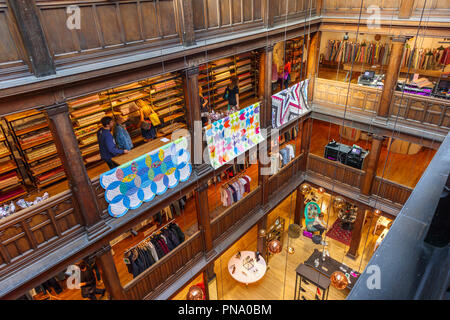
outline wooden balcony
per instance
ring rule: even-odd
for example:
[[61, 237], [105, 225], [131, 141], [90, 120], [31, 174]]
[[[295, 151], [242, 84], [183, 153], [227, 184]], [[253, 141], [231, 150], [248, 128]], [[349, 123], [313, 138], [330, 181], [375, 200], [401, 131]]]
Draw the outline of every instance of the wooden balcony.
[[391, 202], [403, 205], [409, 197], [413, 189], [409, 187], [387, 180], [377, 176], [374, 180], [371, 193], [375, 196], [383, 199], [391, 201]]
[[345, 82], [331, 80], [320, 78], [316, 78], [314, 88], [314, 103], [315, 103], [334, 109], [339, 109], [344, 110], [347, 105], [349, 111], [364, 113], [368, 115], [372, 115], [376, 114], [381, 94], [381, 89], [378, 89], [365, 86], [361, 86], [356, 84], [349, 84]]
[[184, 273], [203, 255], [203, 242], [200, 232], [198, 231], [188, 239], [162, 258], [156, 263], [135, 278], [129, 283], [124, 288], [127, 299], [134, 300], [150, 299], [153, 292], [163, 290], [163, 286], [169, 282], [171, 282], [176, 276]]
[[430, 128], [443, 129], [447, 132], [450, 128], [450, 101], [448, 100], [431, 97], [422, 96], [413, 94], [399, 92], [395, 92], [391, 105], [389, 116], [394, 119], [396, 118], [417, 124], [420, 123]]
[[32, 263], [36, 259], [58, 249], [75, 237], [86, 231], [83, 228], [84, 223], [81, 217], [71, 191], [66, 191], [48, 199], [43, 202], [0, 220], [0, 279], [3, 279], [9, 272], [15, 272], [24, 267]]

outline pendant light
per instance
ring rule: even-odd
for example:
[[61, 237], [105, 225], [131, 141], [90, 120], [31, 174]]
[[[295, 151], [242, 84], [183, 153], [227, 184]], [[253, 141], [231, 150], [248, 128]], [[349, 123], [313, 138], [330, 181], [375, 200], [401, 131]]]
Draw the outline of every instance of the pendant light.
[[195, 285], [190, 287], [187, 296], [187, 300], [204, 300], [204, 294], [202, 289], [198, 286]]
[[279, 240], [274, 239], [268, 243], [268, 248], [269, 252], [273, 254], [277, 254], [281, 252], [282, 250], [282, 246]]
[[333, 272], [330, 278], [331, 284], [334, 287], [339, 290], [343, 290], [344, 289], [348, 286], [348, 280], [344, 273], [340, 271], [337, 271]]

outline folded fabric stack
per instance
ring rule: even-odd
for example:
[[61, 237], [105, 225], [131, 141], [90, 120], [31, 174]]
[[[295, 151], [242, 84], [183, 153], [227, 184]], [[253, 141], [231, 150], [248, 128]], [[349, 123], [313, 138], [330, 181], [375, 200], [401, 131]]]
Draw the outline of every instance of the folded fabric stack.
[[[0, 206], [0, 219], [8, 216], [17, 211], [13, 201], [9, 205], [7, 204]], [[11, 190], [4, 194], [0, 195], [0, 202], [2, 202], [8, 199], [23, 193], [23, 188], [19, 187], [19, 188], [12, 190]]]
[[16, 166], [14, 160], [10, 160], [9, 158], [4, 158], [6, 159], [1, 159], [0, 165], [1, 171], [6, 172], [15, 168], [16, 168]]
[[159, 102], [155, 104], [155, 107], [159, 109], [167, 106], [172, 105], [181, 101], [182, 101], [182, 99], [178, 97], [176, 97], [160, 102]]
[[436, 49], [412, 48], [406, 48], [402, 58], [401, 67], [406, 68], [428, 70], [437, 70], [442, 69], [445, 59], [444, 52], [445, 54], [445, 49], [440, 50]]
[[249, 64], [251, 64], [251, 59], [245, 59], [247, 60], [243, 60], [236, 63], [238, 64], [236, 64], [238, 67], [243, 66]]
[[248, 81], [250, 82], [245, 85], [240, 85], [239, 88], [239, 93], [241, 93], [249, 90], [253, 87], [251, 81]]
[[15, 171], [2, 175], [0, 175], [0, 189], [3, 189], [10, 186], [17, 184], [19, 181], [19, 177], [18, 177], [16, 172]]
[[185, 113], [181, 112], [179, 113], [178, 113], [168, 116], [164, 118], [163, 117], [163, 122], [168, 122], [180, 117], [184, 116], [184, 114]]
[[47, 154], [54, 154], [52, 153], [56, 152], [56, 147], [54, 144], [50, 144], [43, 147], [25, 151], [26, 159], [27, 157], [28, 161], [32, 161], [43, 156]]
[[5, 155], [9, 152], [9, 150], [5, 145], [1, 144], [0, 145], [0, 157], [1, 157]]
[[42, 131], [36, 131], [29, 134], [21, 137], [19, 140], [21, 144], [22, 148], [26, 148], [27, 143], [29, 145], [34, 143], [40, 141], [46, 140], [52, 137], [50, 130], [44, 130]]
[[13, 125], [16, 132], [19, 131], [44, 123], [48, 122], [47, 121], [44, 114], [37, 114], [32, 116], [21, 119], [14, 121]]
[[153, 89], [156, 91], [160, 91], [164, 89], [173, 87], [178, 84], [177, 83], [174, 79], [167, 81], [153, 85]]
[[70, 102], [68, 103], [69, 107], [74, 108], [76, 108], [85, 104], [94, 102], [99, 100], [99, 98], [98, 94], [94, 94], [83, 98], [78, 99], [75, 101]]
[[186, 127], [186, 125], [182, 123], [177, 122], [164, 127], [160, 129], [159, 130], [160, 133], [164, 134], [164, 135], [172, 132], [178, 129]]
[[136, 82], [137, 83], [134, 83], [117, 87], [111, 90], [111, 92], [118, 92], [126, 90], [129, 90], [142, 87], [142, 85]]
[[241, 67], [237, 69], [237, 74], [239, 74], [246, 71], [250, 71], [251, 69], [251, 65], [247, 65], [242, 67]]
[[114, 101], [111, 102], [112, 106], [115, 106], [122, 103], [132, 100], [134, 100], [147, 97], [148, 95], [147, 93], [139, 91], [139, 92], [132, 94]]
[[225, 64], [230, 63], [233, 61], [231, 58], [223, 58], [225, 59], [221, 59], [214, 62], [214, 65], [218, 66], [221, 65]]
[[80, 144], [83, 145], [87, 145], [97, 141], [97, 135], [91, 135], [87, 137], [80, 140]]
[[230, 206], [234, 203], [242, 199], [245, 193], [250, 193], [250, 183], [251, 179], [248, 175], [244, 175], [236, 179], [229, 184], [227, 184], [223, 187], [221, 187], [221, 200], [224, 207]]
[[387, 65], [390, 50], [390, 46], [387, 44], [383, 44], [378, 42], [374, 43], [368, 43], [364, 42], [360, 43], [356, 43], [347, 41], [333, 40], [329, 40], [324, 54], [325, 60], [343, 63], [355, 62], [371, 64], [371, 65], [376, 64]]
[[217, 108], [219, 108], [224, 107], [228, 105], [228, 101], [225, 101], [219, 104], [216, 104]]
[[106, 114], [103, 111], [86, 117], [77, 119], [77, 122], [79, 126], [83, 126], [99, 122]]
[[232, 80], [228, 79], [227, 80], [219, 82], [216, 84], [216, 87], [225, 86], [231, 83], [231, 81]]
[[226, 86], [224, 86], [216, 90], [216, 95], [224, 96], [223, 95], [226, 89]]
[[130, 102], [132, 103], [129, 103], [122, 105], [117, 108], [117, 111], [121, 113], [123, 115], [127, 115], [131, 113], [139, 110], [139, 108], [135, 102]]
[[82, 153], [82, 157], [83, 156], [85, 155], [99, 150], [99, 146], [95, 144], [93, 145], [83, 149], [81, 153]]
[[240, 74], [238, 77], [240, 83], [241, 83], [241, 79], [249, 78], [248, 77], [252, 74], [249, 72], [245, 72], [247, 73]]
[[100, 125], [98, 124], [93, 124], [93, 125], [85, 127], [82, 128], [75, 131], [75, 133], [76, 137], [77, 137], [90, 133], [95, 132], [99, 129]]
[[106, 106], [105, 105], [95, 104], [95, 105], [77, 110], [70, 113], [72, 117], [77, 118], [82, 117], [89, 114], [102, 111]]
[[41, 175], [36, 177], [39, 183], [41, 184], [45, 182], [49, 182], [50, 181], [58, 178], [65, 175], [64, 169], [61, 167], [59, 167], [45, 173]]
[[174, 111], [178, 110], [182, 108], [182, 106], [178, 105], [174, 105], [157, 111], [158, 116], [163, 116]]
[[177, 90], [169, 90], [157, 94], [153, 96], [152, 95], [153, 100], [158, 100], [166, 98], [174, 95], [180, 92]]
[[36, 174], [40, 172], [44, 172], [61, 165], [61, 161], [59, 157], [55, 157], [55, 158], [50, 159], [32, 166], [31, 167], [30, 169], [33, 174]]
[[222, 80], [230, 77], [231, 75], [232, 74], [228, 71], [223, 73], [222, 73], [215, 76], [214, 75], [214, 80]]

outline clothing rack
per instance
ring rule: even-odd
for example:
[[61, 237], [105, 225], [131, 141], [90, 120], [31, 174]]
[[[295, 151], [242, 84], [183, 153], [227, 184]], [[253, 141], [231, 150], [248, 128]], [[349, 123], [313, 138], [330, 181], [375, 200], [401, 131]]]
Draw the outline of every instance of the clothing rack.
[[156, 234], [159, 232], [163, 229], [170, 224], [175, 222], [175, 219], [172, 219], [166, 223], [161, 227], [157, 230], [156, 230], [149, 236], [142, 240], [138, 243], [130, 248], [124, 251], [124, 254], [144, 243], [154, 236]]
[[241, 172], [239, 173], [232, 178], [228, 181], [224, 183], [220, 186], [220, 188], [224, 188], [226, 187], [231, 183], [232, 183], [236, 180], [247, 173], [243, 172]]

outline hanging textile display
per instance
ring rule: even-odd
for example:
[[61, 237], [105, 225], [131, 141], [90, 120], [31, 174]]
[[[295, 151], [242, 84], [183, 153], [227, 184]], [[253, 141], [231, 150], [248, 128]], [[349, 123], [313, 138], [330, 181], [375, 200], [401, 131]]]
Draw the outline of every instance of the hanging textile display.
[[209, 156], [211, 165], [216, 169], [235, 158], [264, 140], [260, 132], [260, 107], [259, 102], [248, 107], [231, 114], [205, 127], [206, 138], [208, 146]]
[[141, 206], [143, 202], [149, 202], [157, 195], [164, 194], [168, 188], [174, 188], [179, 182], [183, 182], [189, 179], [192, 171], [192, 167], [190, 163], [190, 154], [187, 150], [188, 144], [186, 137], [183, 137], [141, 156], [134, 160], [101, 174], [100, 179], [100, 184], [105, 190], [105, 198], [109, 205], [108, 210], [110, 215], [114, 217], [119, 217], [125, 215], [129, 209], [135, 209]]
[[308, 84], [309, 80], [307, 79], [275, 94], [276, 95], [272, 95], [272, 127], [277, 128], [290, 121], [304, 114], [310, 110], [310, 109], [307, 103], [307, 92]]

